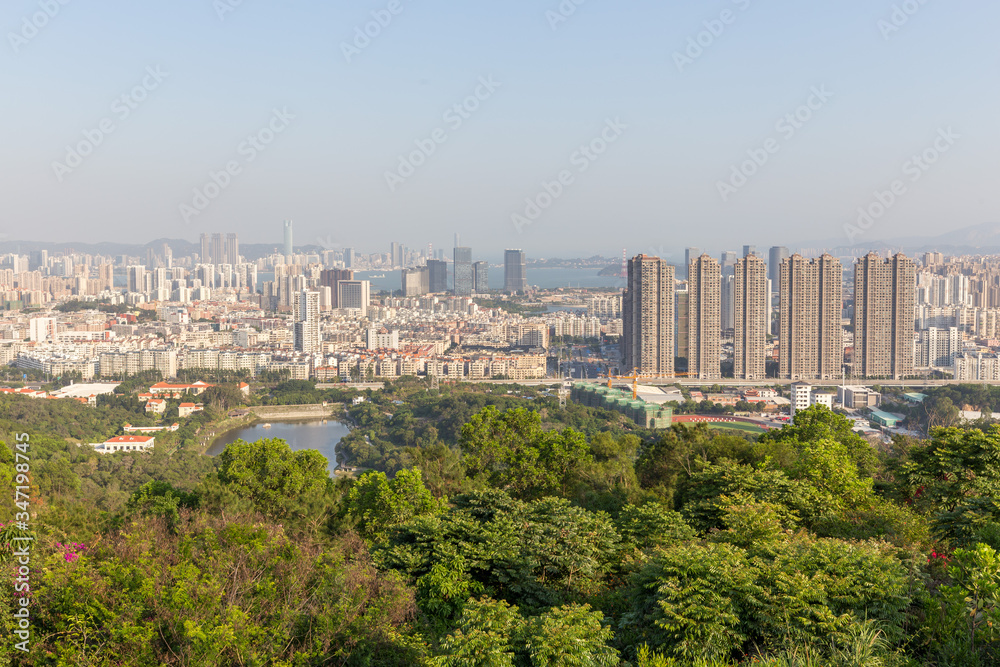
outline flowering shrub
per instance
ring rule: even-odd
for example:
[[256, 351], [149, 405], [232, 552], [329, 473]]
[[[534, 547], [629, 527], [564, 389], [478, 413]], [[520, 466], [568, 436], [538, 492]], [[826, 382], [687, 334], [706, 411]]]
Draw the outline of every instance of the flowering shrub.
[[87, 550], [86, 545], [76, 542], [67, 544], [57, 543], [56, 547], [63, 550], [63, 557], [66, 562], [75, 562], [79, 557], [82, 552]]

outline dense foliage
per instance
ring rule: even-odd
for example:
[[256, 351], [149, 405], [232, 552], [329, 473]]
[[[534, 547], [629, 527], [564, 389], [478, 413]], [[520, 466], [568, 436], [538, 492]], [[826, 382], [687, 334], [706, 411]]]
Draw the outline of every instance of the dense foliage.
[[[149, 454], [98, 455], [72, 444], [73, 432], [104, 436], [121, 420], [136, 419], [126, 391], [95, 408], [71, 402], [0, 398], [0, 482], [11, 489], [17, 480], [16, 433], [31, 432], [32, 649], [25, 655], [8, 642], [0, 648], [0, 665], [271, 665], [586, 666], [885, 665], [984, 666], [1000, 662], [1000, 429], [936, 429], [927, 441], [901, 440], [888, 452], [877, 452], [851, 430], [849, 421], [819, 406], [799, 413], [793, 425], [754, 439], [681, 425], [654, 434], [636, 429], [601, 411], [572, 406], [564, 410], [538, 390], [481, 387], [432, 391], [419, 382], [402, 381], [348, 409], [355, 428], [343, 448], [350, 461], [373, 469], [334, 481], [317, 451], [292, 451], [283, 440], [236, 441], [215, 461], [177, 443]], [[12, 547], [19, 530], [9, 524], [20, 510], [7, 493], [0, 498], [1, 625], [7, 637], [17, 626]], [[352, 394], [288, 380], [251, 399], [279, 403], [350, 398]], [[239, 397], [225, 387], [205, 396], [215, 417]]]

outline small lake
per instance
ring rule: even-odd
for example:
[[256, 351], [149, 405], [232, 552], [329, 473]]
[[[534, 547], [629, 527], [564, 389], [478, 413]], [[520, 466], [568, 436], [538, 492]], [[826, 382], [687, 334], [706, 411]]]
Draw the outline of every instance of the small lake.
[[335, 420], [316, 421], [270, 422], [270, 428], [264, 428], [263, 424], [258, 424], [233, 431], [228, 433], [214, 444], [206, 453], [210, 456], [216, 456], [222, 453], [228, 445], [239, 439], [250, 442], [268, 438], [278, 438], [287, 441], [293, 451], [311, 449], [319, 451], [328, 460], [328, 470], [331, 476], [337, 466], [336, 459], [336, 447], [340, 440], [350, 432], [348, 426]]

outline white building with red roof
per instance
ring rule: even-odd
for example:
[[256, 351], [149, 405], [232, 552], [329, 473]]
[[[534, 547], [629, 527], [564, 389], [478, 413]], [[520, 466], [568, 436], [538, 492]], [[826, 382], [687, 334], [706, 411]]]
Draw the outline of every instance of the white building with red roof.
[[131, 451], [138, 451], [143, 452], [152, 449], [155, 443], [155, 436], [129, 435], [124, 435], [111, 438], [104, 442], [93, 445], [95, 449], [98, 453], [113, 453]]

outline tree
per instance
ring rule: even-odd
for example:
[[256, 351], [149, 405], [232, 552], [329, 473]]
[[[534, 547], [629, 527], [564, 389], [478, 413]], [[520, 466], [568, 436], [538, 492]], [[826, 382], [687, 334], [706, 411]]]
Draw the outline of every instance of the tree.
[[202, 398], [204, 405], [208, 408], [221, 412], [227, 412], [244, 404], [246, 398], [236, 385], [232, 384], [223, 384], [210, 387], [203, 393]]
[[526, 647], [534, 667], [614, 667], [620, 663], [618, 651], [606, 644], [615, 636], [612, 631], [603, 625], [603, 614], [599, 611], [592, 611], [589, 605], [572, 604], [553, 609], [529, 621], [526, 631]]
[[488, 485], [504, 489], [518, 497], [531, 497], [554, 492], [566, 493], [571, 484], [576, 480], [582, 467], [592, 461], [588, 446], [582, 434], [568, 428], [560, 432], [542, 430], [540, 414], [520, 408], [501, 413], [495, 406], [486, 406], [462, 427], [460, 442], [468, 475], [473, 478], [481, 476]]
[[769, 456], [782, 466], [790, 463], [785, 457], [797, 458], [798, 454], [807, 444], [821, 440], [830, 440], [841, 444], [862, 477], [870, 477], [878, 470], [878, 458], [871, 446], [866, 440], [853, 431], [853, 424], [846, 418], [833, 412], [824, 406], [816, 405], [796, 413], [793, 423], [761, 435], [758, 440], [758, 450], [763, 454]]
[[298, 514], [302, 503], [308, 501], [310, 496], [324, 495], [330, 481], [325, 457], [315, 450], [292, 451], [285, 440], [278, 439], [264, 439], [254, 442], [236, 441], [228, 446], [219, 457], [218, 479], [233, 490], [239, 496], [251, 500], [258, 511], [270, 516], [281, 517]]
[[1000, 426], [994, 426], [987, 432], [954, 428], [935, 430], [929, 444], [910, 448], [909, 460], [903, 464], [902, 476], [916, 505], [934, 511], [952, 511], [965, 500], [977, 498], [1000, 498]]
[[434, 498], [424, 484], [420, 469], [399, 471], [391, 481], [381, 472], [370, 472], [363, 474], [350, 490], [347, 507], [348, 514], [359, 522], [359, 533], [370, 542], [384, 542], [391, 528], [407, 523], [417, 516], [439, 513], [445, 509], [448, 500]]
[[438, 667], [514, 667], [514, 651], [525, 623], [518, 610], [505, 602], [486, 597], [469, 601], [463, 612], [456, 629], [444, 639], [440, 647], [445, 654], [434, 659], [432, 663]]

